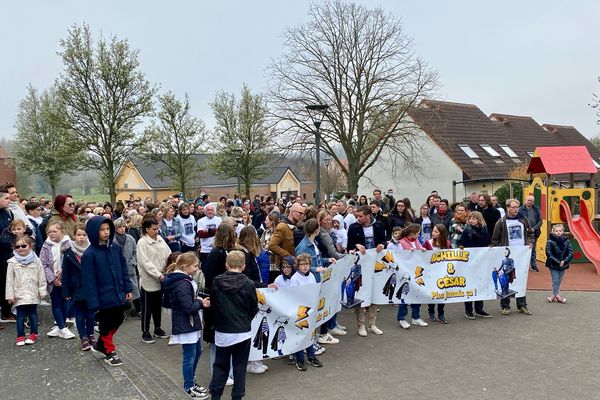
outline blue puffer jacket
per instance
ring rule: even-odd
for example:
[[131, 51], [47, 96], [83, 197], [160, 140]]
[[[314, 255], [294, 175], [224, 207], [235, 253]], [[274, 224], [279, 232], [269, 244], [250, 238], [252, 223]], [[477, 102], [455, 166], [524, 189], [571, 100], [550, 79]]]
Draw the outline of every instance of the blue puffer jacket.
[[81, 264], [70, 247], [64, 254], [62, 265], [62, 283], [63, 297], [67, 298], [71, 298], [75, 301], [81, 301], [85, 300], [85, 294], [83, 286]]
[[163, 284], [165, 298], [168, 298], [172, 311], [171, 315], [172, 319], [172, 334], [175, 335], [198, 331], [202, 329], [199, 311], [202, 307], [201, 301], [197, 299], [192, 286], [192, 277], [180, 271], [176, 271], [165, 276]]
[[[86, 232], [90, 241], [90, 245], [84, 253], [81, 260], [83, 285], [88, 308], [93, 311], [125, 306], [125, 295], [132, 292], [132, 286], [129, 276], [126, 263], [121, 246], [113, 242], [115, 228], [111, 219], [98, 216], [90, 219], [86, 225]], [[102, 223], [109, 223], [110, 233], [108, 244], [100, 244], [99, 237], [99, 231]]]

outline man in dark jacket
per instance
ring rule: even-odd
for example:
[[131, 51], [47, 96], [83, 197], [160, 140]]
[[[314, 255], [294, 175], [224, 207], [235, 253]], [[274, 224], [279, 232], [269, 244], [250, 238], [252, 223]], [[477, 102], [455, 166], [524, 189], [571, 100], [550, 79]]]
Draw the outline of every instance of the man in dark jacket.
[[[357, 222], [349, 226], [348, 234], [348, 243], [347, 247], [348, 251], [358, 251], [363, 254], [368, 249], [375, 248], [378, 253], [385, 248], [386, 240], [385, 228], [382, 223], [373, 219], [371, 213], [371, 208], [365, 205], [358, 208], [356, 214]], [[367, 336], [367, 329], [365, 325], [365, 312], [368, 312], [368, 318], [369, 330], [373, 333], [379, 335], [384, 333], [376, 326], [377, 309], [374, 305], [369, 307], [355, 307], [359, 336]]]
[[500, 212], [494, 207], [492, 203], [491, 198], [487, 193], [479, 195], [478, 211], [482, 214], [486, 224], [488, 231], [493, 231], [497, 221], [501, 218]]
[[[11, 311], [11, 306], [5, 298], [4, 294], [5, 292], [7, 272], [7, 260], [13, 256], [12, 251], [12, 241], [8, 236], [0, 235], [0, 290], [2, 295], [0, 297], [0, 322], [16, 322], [16, 316]], [[9, 209], [9, 205], [10, 201], [9, 196], [5, 189], [2, 189], [5, 191], [0, 192], [0, 232], [4, 231], [10, 225], [14, 218], [13, 214]]]
[[231, 394], [232, 399], [242, 399], [245, 394], [246, 369], [248, 361], [251, 343], [251, 323], [258, 310], [258, 301], [254, 284], [242, 272], [245, 265], [245, 255], [239, 251], [233, 251], [228, 254], [226, 262], [227, 271], [214, 279], [211, 297], [211, 301], [215, 314], [215, 336], [216, 352], [212, 378], [209, 388], [212, 399], [220, 399], [222, 395], [229, 374], [230, 364], [233, 368], [234, 382]]
[[534, 203], [535, 199], [532, 195], [526, 197], [525, 204], [519, 208], [519, 214], [521, 218], [526, 218], [529, 222], [534, 232], [534, 238], [532, 246], [532, 250], [530, 264], [530, 269], [536, 272], [540, 272], [537, 266], [536, 253], [536, 242], [541, 233], [541, 226], [543, 221], [541, 215], [541, 210]]
[[[506, 215], [497, 222], [493, 230], [491, 242], [491, 246], [503, 246], [501, 247], [521, 245], [522, 246], [528, 245], [531, 247], [534, 240], [534, 233], [527, 218], [522, 218], [519, 214], [519, 201], [515, 199], [508, 199], [507, 204]], [[526, 296], [516, 298], [517, 307], [518, 311], [526, 315], [532, 315], [527, 307]], [[506, 315], [510, 314], [510, 298], [505, 298], [500, 300], [500, 305], [502, 309], [502, 314]]]
[[432, 230], [435, 225], [439, 224], [443, 224], [448, 231], [453, 217], [453, 211], [449, 207], [449, 203], [447, 199], [441, 199], [437, 206], [437, 212], [431, 215], [431, 222]]
[[90, 245], [83, 254], [81, 261], [83, 285], [88, 308], [92, 311], [97, 311], [96, 320], [99, 325], [99, 340], [92, 350], [105, 356], [105, 362], [112, 366], [117, 366], [123, 364], [115, 352], [116, 348], [113, 342], [113, 336], [124, 320], [124, 312], [125, 306], [132, 298], [132, 286], [123, 252], [121, 246], [114, 242], [115, 228], [111, 219], [99, 216], [90, 219], [86, 225], [86, 232], [90, 241]]

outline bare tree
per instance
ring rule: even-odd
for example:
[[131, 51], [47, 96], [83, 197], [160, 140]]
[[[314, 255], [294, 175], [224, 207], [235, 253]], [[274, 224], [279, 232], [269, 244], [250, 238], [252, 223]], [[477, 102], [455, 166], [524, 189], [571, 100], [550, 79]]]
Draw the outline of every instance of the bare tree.
[[[356, 193], [359, 179], [386, 153], [390, 154], [388, 162], [395, 163], [399, 160], [410, 166], [416, 165], [417, 153], [415, 144], [418, 139], [406, 111], [433, 92], [438, 75], [414, 54], [412, 40], [406, 35], [398, 18], [383, 11], [341, 1], [312, 2], [309, 11], [310, 22], [288, 29], [284, 33], [286, 52], [269, 66], [270, 92], [274, 116], [277, 120], [290, 150], [314, 149], [315, 137], [305, 106], [312, 104], [329, 104], [330, 108], [321, 127], [321, 150], [334, 160], [347, 179], [349, 192]], [[341, 146], [347, 163], [334, 150]]]
[[159, 108], [155, 119], [150, 126], [146, 129], [138, 147], [137, 152], [145, 161], [156, 162], [161, 166], [158, 175], [169, 177], [173, 180], [174, 188], [185, 194], [191, 182], [198, 179], [204, 167], [199, 165], [196, 156], [203, 150], [205, 142], [205, 127], [203, 122], [190, 114], [189, 98], [186, 94], [183, 102], [177, 99], [173, 93], [169, 92], [158, 97]]
[[57, 82], [58, 92], [66, 111], [65, 124], [76, 133], [79, 144], [88, 150], [89, 158], [89, 166], [99, 171], [102, 184], [107, 186], [113, 204], [116, 199], [116, 173], [137, 142], [134, 129], [153, 109], [152, 98], [157, 89], [151, 86], [139, 69], [138, 52], [131, 49], [127, 41], [113, 37], [107, 42], [102, 36], [95, 44], [89, 27], [85, 24], [81, 27], [75, 25], [68, 32], [67, 38], [60, 41], [62, 49], [60, 53], [65, 68]]

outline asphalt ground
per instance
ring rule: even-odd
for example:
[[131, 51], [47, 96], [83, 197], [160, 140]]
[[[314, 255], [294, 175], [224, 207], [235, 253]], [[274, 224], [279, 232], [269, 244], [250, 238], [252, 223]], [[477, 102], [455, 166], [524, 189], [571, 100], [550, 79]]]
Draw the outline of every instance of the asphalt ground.
[[[327, 346], [327, 351], [318, 358], [325, 364], [323, 368], [308, 367], [306, 372], [298, 371], [283, 360], [268, 360], [269, 371], [260, 375], [247, 375], [246, 399], [379, 399], [416, 398], [421, 399], [600, 399], [600, 389], [596, 370], [599, 365], [600, 325], [598, 321], [599, 292], [564, 292], [567, 304], [546, 303], [547, 291], [528, 291], [528, 300], [531, 317], [518, 313], [513, 306], [511, 316], [501, 316], [498, 301], [487, 301], [485, 308], [493, 317], [489, 319], [466, 320], [462, 304], [446, 305], [447, 326], [436, 322], [427, 327], [399, 328], [395, 317], [397, 309], [393, 306], [380, 306], [377, 325], [385, 332], [380, 337], [370, 333], [366, 338], [357, 336], [353, 311], [342, 311], [337, 320], [348, 328], [348, 336], [342, 336], [339, 344]], [[106, 367], [90, 354], [78, 351], [78, 339], [68, 341], [42, 336], [39, 343], [21, 348], [14, 346], [14, 326], [8, 325], [0, 334], [0, 399], [22, 399], [32, 395], [38, 399], [131, 399], [144, 397], [131, 382], [136, 378], [124, 379], [117, 368]], [[156, 367], [175, 382], [174, 387], [181, 386], [181, 346], [167, 346], [167, 340], [159, 340], [154, 344], [145, 344], [140, 341], [139, 319], [129, 317], [116, 337], [145, 357], [148, 367]], [[197, 374], [199, 383], [207, 387], [210, 377], [208, 346], [205, 346]], [[41, 334], [49, 331], [51, 319], [46, 315], [42, 320]], [[170, 332], [170, 317], [163, 313], [163, 328]], [[426, 320], [427, 312], [424, 305], [421, 312]]]

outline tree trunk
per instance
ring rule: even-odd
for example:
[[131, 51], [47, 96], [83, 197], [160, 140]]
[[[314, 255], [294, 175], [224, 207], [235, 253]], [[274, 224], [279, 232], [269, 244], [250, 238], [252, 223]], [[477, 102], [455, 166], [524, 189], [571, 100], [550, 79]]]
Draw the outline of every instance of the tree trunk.
[[358, 194], [358, 182], [360, 178], [357, 171], [356, 171], [351, 167], [349, 167], [347, 176], [348, 186], [348, 192], [352, 194]]
[[56, 183], [52, 182], [50, 184], [51, 192], [51, 196], [53, 200], [56, 196]]
[[108, 160], [110, 161], [107, 164], [107, 180], [109, 183], [109, 189], [110, 201], [113, 206], [116, 202], [116, 195], [115, 181], [114, 166], [112, 160]]

